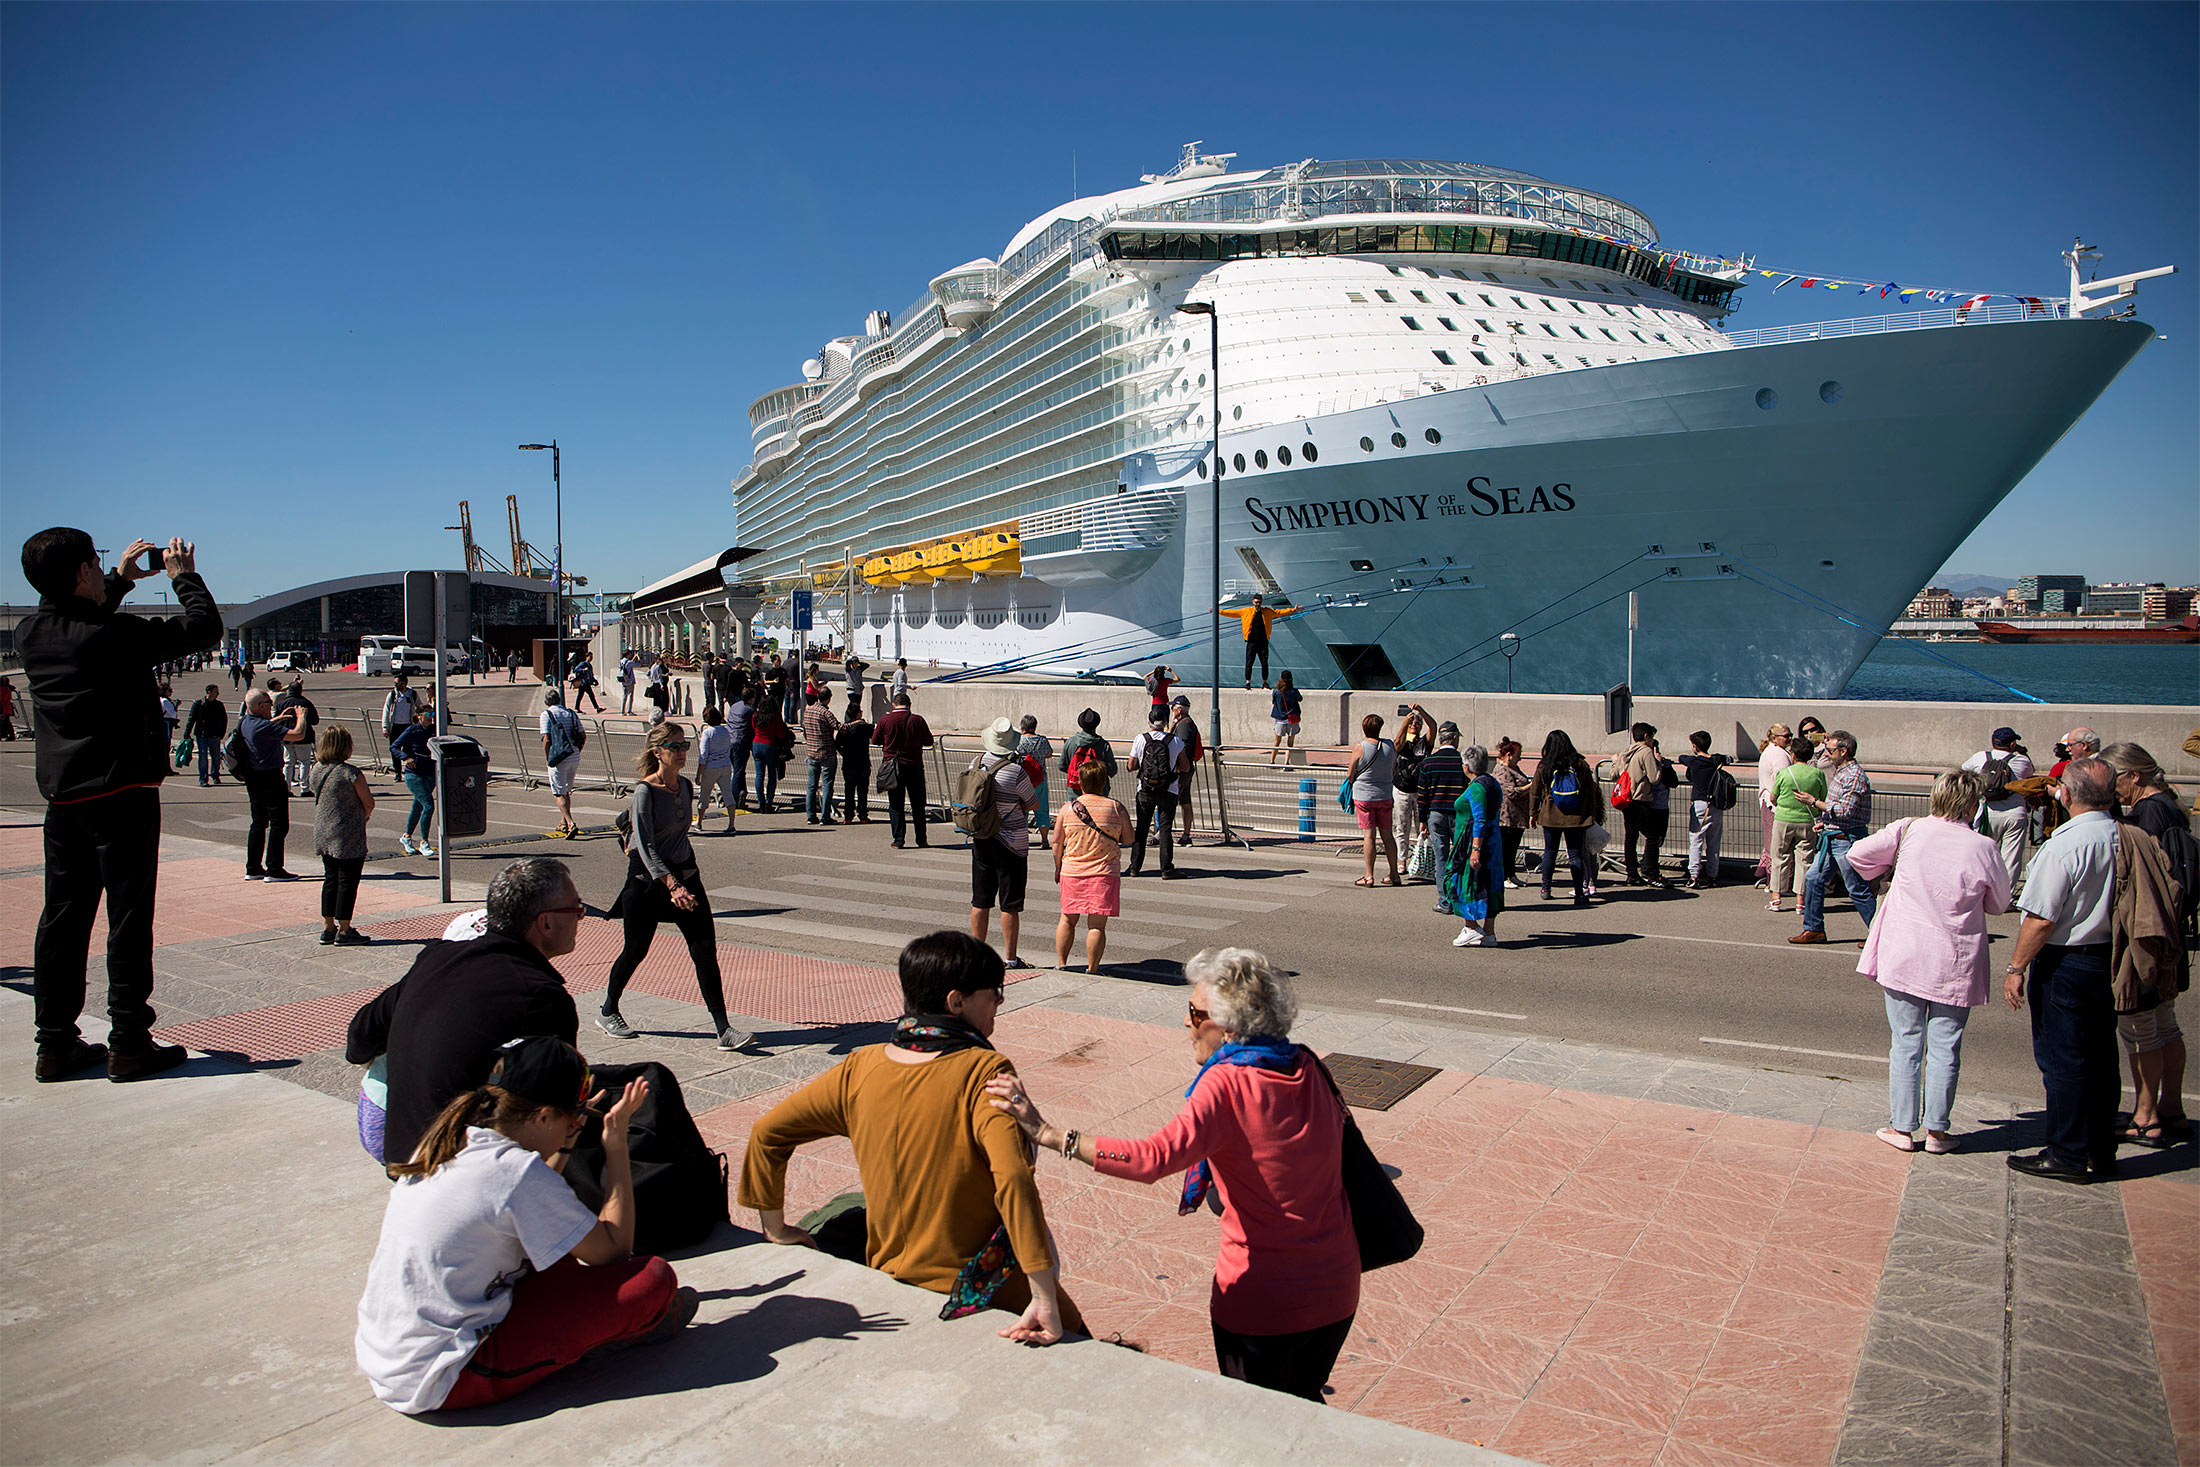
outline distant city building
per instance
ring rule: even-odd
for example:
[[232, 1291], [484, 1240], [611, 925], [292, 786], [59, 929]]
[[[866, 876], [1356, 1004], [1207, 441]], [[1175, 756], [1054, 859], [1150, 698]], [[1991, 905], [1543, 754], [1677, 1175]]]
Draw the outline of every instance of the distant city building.
[[1950, 618], [1958, 615], [1958, 600], [1951, 591], [1944, 587], [1928, 586], [1912, 600], [1905, 614], [1910, 618]]
[[2082, 608], [2087, 583], [2082, 575], [2028, 575], [2021, 578], [2010, 596], [2026, 610], [2035, 613], [2074, 614]]
[[2125, 615], [2136, 617], [2143, 615], [2145, 597], [2149, 590], [2162, 590], [2162, 583], [2108, 583], [2089, 587], [2084, 597], [2084, 609], [2088, 615]]
[[2158, 584], [2145, 588], [2141, 610], [2142, 616], [2149, 621], [2177, 620], [2194, 613], [2196, 603], [2200, 603], [2200, 587], [2168, 587]]

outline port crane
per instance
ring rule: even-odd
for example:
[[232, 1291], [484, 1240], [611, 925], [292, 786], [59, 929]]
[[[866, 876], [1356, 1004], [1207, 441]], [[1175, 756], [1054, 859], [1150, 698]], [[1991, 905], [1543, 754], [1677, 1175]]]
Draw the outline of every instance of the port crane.
[[[533, 579], [549, 579], [553, 573], [544, 556], [524, 538], [522, 531], [516, 493], [507, 496], [508, 515], [512, 552], [512, 574]], [[566, 573], [565, 580], [572, 586], [584, 586], [588, 584], [586, 577]]]

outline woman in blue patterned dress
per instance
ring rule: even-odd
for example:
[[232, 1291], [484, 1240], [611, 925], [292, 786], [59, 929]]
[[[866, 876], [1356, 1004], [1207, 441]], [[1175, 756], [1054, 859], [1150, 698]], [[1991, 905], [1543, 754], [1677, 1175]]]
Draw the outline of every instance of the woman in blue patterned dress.
[[1480, 744], [1466, 748], [1460, 755], [1469, 782], [1454, 804], [1452, 849], [1444, 881], [1444, 893], [1464, 925], [1452, 944], [1457, 947], [1495, 945], [1494, 926], [1504, 898], [1502, 810], [1502, 788], [1488, 775], [1489, 754]]

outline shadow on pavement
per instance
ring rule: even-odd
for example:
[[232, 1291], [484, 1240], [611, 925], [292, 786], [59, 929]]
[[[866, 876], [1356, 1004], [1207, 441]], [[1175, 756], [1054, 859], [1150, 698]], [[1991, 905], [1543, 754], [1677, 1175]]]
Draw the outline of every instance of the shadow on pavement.
[[[425, 1414], [417, 1420], [451, 1428], [502, 1426], [600, 1403], [700, 1390], [762, 1378], [777, 1369], [776, 1353], [791, 1346], [818, 1339], [846, 1340], [907, 1327], [905, 1319], [882, 1313], [866, 1313], [840, 1300], [778, 1293], [729, 1318], [689, 1326], [671, 1341], [624, 1352], [619, 1359], [575, 1365], [511, 1401], [463, 1412]], [[705, 1298], [719, 1298], [745, 1291], [713, 1291]]]

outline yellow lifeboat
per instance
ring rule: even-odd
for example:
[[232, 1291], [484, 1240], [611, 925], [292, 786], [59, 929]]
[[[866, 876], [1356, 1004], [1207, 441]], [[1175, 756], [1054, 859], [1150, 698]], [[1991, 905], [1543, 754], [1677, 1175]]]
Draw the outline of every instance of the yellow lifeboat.
[[892, 571], [893, 556], [877, 555], [864, 560], [860, 572], [864, 580], [872, 586], [888, 587], [900, 584], [900, 577]]
[[902, 584], [917, 585], [929, 584], [935, 577], [925, 563], [925, 553], [921, 550], [908, 550], [893, 556], [890, 562], [891, 569]]
[[926, 548], [924, 564], [935, 580], [960, 581], [972, 579], [976, 572], [965, 560], [966, 549], [964, 540], [938, 542]]
[[1015, 576], [1020, 574], [1020, 537], [1014, 532], [991, 531], [968, 537], [962, 542], [964, 549], [964, 563], [977, 574], [987, 576]]

